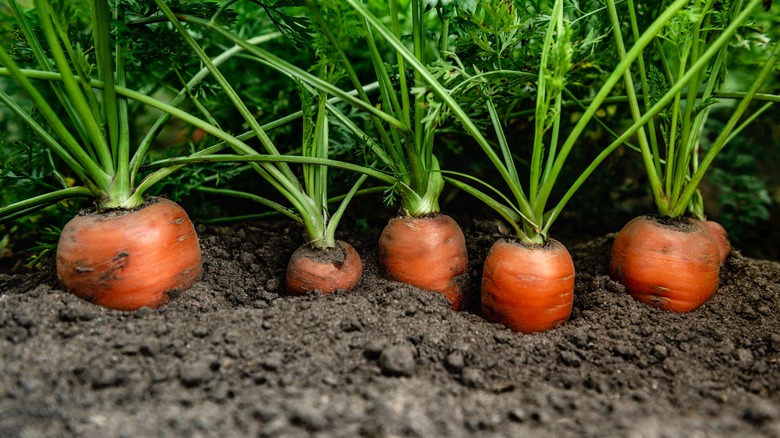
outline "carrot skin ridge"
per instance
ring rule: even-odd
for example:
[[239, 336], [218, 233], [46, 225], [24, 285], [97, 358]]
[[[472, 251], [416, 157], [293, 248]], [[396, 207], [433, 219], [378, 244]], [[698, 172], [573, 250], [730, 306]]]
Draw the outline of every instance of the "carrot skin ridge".
[[379, 262], [385, 277], [392, 280], [409, 284], [422, 289], [442, 293], [450, 302], [454, 311], [462, 308], [469, 285], [468, 266], [468, 258], [464, 234], [458, 224], [450, 216], [439, 214], [431, 217], [399, 217], [391, 219], [383, 230], [379, 240]]
[[731, 252], [732, 248], [727, 232], [722, 225], [715, 221], [707, 220], [704, 224], [713, 236], [719, 248], [719, 261], [721, 266], [724, 266]]
[[363, 267], [362, 261], [356, 250], [348, 243], [341, 241], [336, 241], [336, 245], [343, 255], [343, 258], [335, 259], [332, 254], [324, 250], [313, 249], [308, 245], [303, 245], [294, 252], [289, 261], [286, 276], [286, 294], [295, 296], [316, 290], [326, 293], [331, 293], [339, 290], [348, 291], [355, 287], [362, 277]]
[[662, 223], [653, 216], [641, 216], [632, 220], [620, 231], [613, 244], [609, 272], [611, 278], [623, 284], [631, 295], [639, 301], [663, 310], [678, 312], [689, 312], [703, 305], [717, 290], [719, 285], [720, 253], [714, 237], [702, 221], [690, 218], [679, 218], [669, 223]]
[[482, 306], [482, 315], [487, 321], [500, 323], [516, 332], [529, 333], [545, 331], [567, 322], [572, 312], [575, 274], [572, 258], [564, 246], [551, 237], [545, 245], [526, 244], [515, 240], [501, 239], [495, 242], [484, 263], [481, 294]]
[[183, 292], [199, 280], [202, 272], [202, 263], [199, 241], [193, 225], [185, 211], [175, 202], [162, 198], [153, 198], [153, 203], [131, 211], [112, 211], [101, 214], [78, 215], [64, 226], [58, 245], [56, 260], [58, 278], [66, 290], [82, 298], [102, 306], [119, 310], [135, 310], [141, 307], [157, 307], [169, 301], [169, 294], [175, 291]]

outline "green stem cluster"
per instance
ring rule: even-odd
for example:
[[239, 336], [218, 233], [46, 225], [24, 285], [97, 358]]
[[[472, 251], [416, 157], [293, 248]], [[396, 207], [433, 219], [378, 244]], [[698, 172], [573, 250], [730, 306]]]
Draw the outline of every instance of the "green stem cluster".
[[[760, 0], [738, 1], [731, 4], [731, 10], [725, 12], [727, 19], [724, 29], [715, 29], [711, 19], [714, 9], [713, 1], [695, 0], [691, 7], [698, 19], [691, 25], [691, 37], [677, 47], [677, 74], [675, 75], [666, 67], [669, 89], [660, 100], [650, 107], [646, 101], [645, 109], [641, 109], [630, 71], [624, 74], [628, 100], [635, 125], [639, 125], [638, 140], [642, 158], [659, 215], [666, 217], [680, 217], [690, 209], [699, 215], [703, 215], [701, 205], [692, 206], [692, 202], [701, 201], [695, 195], [702, 178], [716, 156], [726, 143], [763, 83], [775, 67], [777, 59], [775, 54], [771, 54], [747, 92], [743, 94], [737, 107], [701, 162], [698, 161], [701, 131], [710, 109], [695, 111], [697, 105], [713, 97], [725, 66], [725, 59], [732, 37], [760, 5]], [[653, 118], [665, 109], [671, 104], [670, 125], [666, 131], [664, 151], [655, 134]], [[609, 0], [607, 4], [614, 31], [614, 36], [621, 59], [626, 57], [615, 1]], [[649, 95], [644, 59], [639, 58], [639, 67], [643, 95]], [[663, 66], [669, 66], [662, 44], [658, 42], [653, 46], [660, 49], [657, 54]], [[638, 32], [636, 20], [632, 14], [631, 27], [634, 34]], [[645, 124], [652, 135], [647, 138]], [[629, 2], [629, 10], [633, 10], [633, 3]]]

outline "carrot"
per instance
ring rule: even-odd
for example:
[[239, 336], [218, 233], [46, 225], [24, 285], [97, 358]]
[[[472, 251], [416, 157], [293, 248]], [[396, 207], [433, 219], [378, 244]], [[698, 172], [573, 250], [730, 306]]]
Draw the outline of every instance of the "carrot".
[[151, 202], [131, 211], [111, 211], [77, 216], [66, 224], [59, 239], [56, 258], [58, 278], [67, 290], [82, 298], [106, 307], [122, 310], [134, 310], [144, 306], [155, 308], [169, 300], [169, 292], [186, 290], [200, 278], [202, 266], [199, 242], [193, 225], [184, 210], [175, 202], [161, 198], [152, 198]]
[[721, 266], [724, 266], [727, 259], [731, 252], [732, 248], [728, 237], [728, 233], [722, 225], [715, 221], [707, 220], [704, 223], [712, 235], [719, 248], [719, 262]]
[[449, 216], [439, 214], [434, 216], [422, 217], [399, 217], [391, 219], [381, 234], [379, 242], [379, 262], [387, 278], [409, 284], [427, 290], [442, 293], [451, 303], [454, 310], [460, 309], [464, 301], [465, 292], [468, 287], [468, 257], [463, 232], [456, 222]]
[[316, 249], [308, 245], [303, 245], [296, 250], [291, 257], [288, 266], [286, 276], [286, 290], [288, 295], [300, 295], [309, 291], [318, 290], [328, 294], [340, 289], [348, 292], [358, 283], [362, 275], [363, 267], [360, 256], [350, 244], [342, 241], [336, 241], [336, 247], [324, 249]]
[[569, 318], [572, 310], [575, 273], [572, 258], [564, 246], [554, 239], [550, 239], [543, 245], [523, 243], [517, 240], [501, 239], [493, 245], [484, 263], [481, 296], [483, 317], [488, 321], [501, 323], [516, 332], [530, 333], [544, 331], [566, 322]]
[[712, 235], [702, 221], [684, 217], [670, 220], [665, 220], [652, 216], [641, 216], [629, 222], [618, 234], [613, 245], [609, 273], [611, 278], [622, 283], [635, 299], [660, 309], [678, 312], [687, 312], [696, 309], [708, 300], [718, 288], [719, 278], [719, 249]]

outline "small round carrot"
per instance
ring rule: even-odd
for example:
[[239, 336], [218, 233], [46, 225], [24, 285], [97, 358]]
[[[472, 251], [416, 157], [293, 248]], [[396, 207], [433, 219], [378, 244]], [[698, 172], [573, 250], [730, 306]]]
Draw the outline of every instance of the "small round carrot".
[[708, 300], [718, 288], [719, 276], [719, 249], [712, 235], [702, 221], [689, 218], [665, 220], [650, 216], [641, 216], [629, 222], [618, 234], [613, 245], [609, 269], [610, 277], [623, 284], [631, 295], [641, 302], [666, 310], [681, 312], [693, 311]]
[[719, 250], [719, 262], [721, 266], [725, 265], [727, 259], [731, 252], [732, 247], [728, 237], [728, 234], [724, 227], [718, 222], [707, 220], [705, 224], [717, 243]]
[[184, 210], [175, 202], [161, 198], [153, 198], [150, 203], [131, 211], [111, 211], [99, 214], [79, 215], [66, 224], [59, 239], [56, 258], [58, 278], [67, 290], [82, 298], [106, 307], [122, 310], [134, 310], [144, 306], [156, 307], [168, 301], [168, 292], [186, 290], [200, 278], [202, 268], [200, 246], [194, 227]]
[[303, 245], [294, 252], [289, 261], [286, 276], [286, 290], [288, 295], [300, 295], [310, 291], [318, 290], [324, 293], [331, 293], [337, 290], [349, 291], [358, 283], [362, 275], [363, 267], [360, 256], [350, 244], [342, 241], [336, 241], [336, 247], [324, 249], [316, 249], [308, 245]]
[[381, 234], [379, 242], [379, 261], [387, 278], [409, 284], [426, 290], [441, 292], [452, 304], [452, 309], [459, 310], [464, 302], [464, 294], [468, 287], [468, 258], [463, 231], [453, 219], [445, 215], [437, 215], [429, 217], [400, 217], [391, 219]]
[[501, 239], [494, 244], [484, 263], [482, 285], [482, 316], [489, 321], [500, 323], [517, 332], [529, 333], [544, 331], [566, 322], [571, 315], [575, 276], [574, 266], [570, 254], [560, 242], [550, 238], [545, 245], [532, 245], [509, 239]]

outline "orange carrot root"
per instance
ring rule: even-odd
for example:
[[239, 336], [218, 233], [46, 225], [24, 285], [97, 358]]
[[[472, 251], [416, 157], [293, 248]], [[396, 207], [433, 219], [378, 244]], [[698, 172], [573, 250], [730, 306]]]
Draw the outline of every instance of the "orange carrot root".
[[642, 302], [661, 309], [679, 312], [692, 311], [706, 302], [718, 289], [719, 273], [719, 249], [712, 235], [701, 221], [689, 218], [681, 218], [670, 222], [647, 216], [641, 216], [630, 221], [617, 236], [612, 249], [612, 257], [609, 268], [610, 277], [622, 283], [633, 297]]
[[184, 210], [175, 202], [161, 198], [155, 198], [154, 202], [132, 211], [114, 211], [101, 214], [79, 215], [66, 224], [61, 234], [56, 256], [58, 277], [66, 290], [80, 297], [106, 307], [122, 310], [134, 310], [144, 306], [156, 307], [169, 300], [169, 292], [186, 290], [200, 278], [202, 268], [200, 246], [194, 227]]
[[575, 274], [574, 266], [570, 254], [563, 245], [553, 239], [549, 239], [546, 245], [529, 245], [507, 239], [501, 239], [494, 244], [484, 263], [482, 286], [482, 316], [489, 321], [500, 323], [516, 332], [528, 333], [544, 331], [568, 321], [572, 311]]
[[724, 266], [727, 259], [730, 254], [732, 249], [727, 232], [724, 227], [717, 222], [707, 220], [705, 224], [715, 240], [719, 249], [719, 262], [721, 266]]
[[325, 250], [314, 249], [307, 245], [303, 245], [294, 252], [289, 261], [286, 276], [286, 290], [288, 295], [300, 295], [311, 291], [318, 290], [324, 293], [331, 293], [340, 290], [348, 291], [357, 285], [362, 275], [363, 269], [361, 258], [352, 246], [342, 241], [336, 241], [336, 247]]
[[451, 303], [454, 310], [460, 309], [464, 301], [465, 293], [468, 287], [468, 257], [463, 232], [453, 219], [445, 215], [439, 215], [432, 217], [401, 217], [391, 219], [381, 234], [379, 242], [379, 261], [387, 278], [412, 285], [427, 290], [442, 293]]

